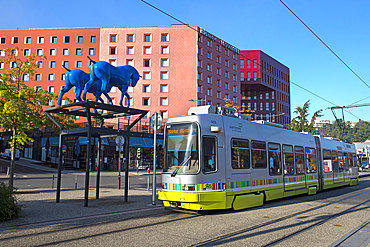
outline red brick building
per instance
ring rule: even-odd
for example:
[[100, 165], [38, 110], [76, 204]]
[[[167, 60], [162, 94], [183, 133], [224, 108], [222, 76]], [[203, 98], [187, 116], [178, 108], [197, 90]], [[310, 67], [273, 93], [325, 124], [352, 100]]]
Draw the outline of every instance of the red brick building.
[[241, 102], [242, 108], [256, 111], [252, 114], [253, 120], [262, 120], [269, 121], [285, 125], [290, 123], [291, 112], [290, 105], [290, 79], [289, 68], [263, 52], [259, 50], [242, 50], [240, 53], [241, 97]]

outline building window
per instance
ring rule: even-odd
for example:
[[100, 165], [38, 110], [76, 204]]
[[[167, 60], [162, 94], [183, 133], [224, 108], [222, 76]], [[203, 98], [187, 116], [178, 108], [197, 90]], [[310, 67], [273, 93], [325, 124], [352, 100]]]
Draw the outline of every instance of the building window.
[[169, 79], [169, 72], [161, 72], [161, 79], [165, 80]]
[[151, 42], [151, 34], [145, 34], [144, 37], [144, 42]]
[[128, 93], [133, 93], [134, 92], [134, 88], [130, 86], [129, 86], [127, 90]]
[[[65, 73], [62, 73], [61, 76], [61, 80], [64, 81], [65, 81]], [[63, 85], [61, 89], [65, 87]]]
[[89, 36], [89, 42], [92, 43], [96, 43], [96, 36]]
[[151, 65], [151, 60], [149, 59], [144, 59], [144, 67], [150, 67]]
[[82, 66], [82, 61], [76, 61], [75, 64], [76, 69], [77, 68], [81, 68]]
[[134, 54], [134, 47], [127, 47], [127, 54], [131, 55]]
[[233, 104], [236, 104], [237, 103], [237, 99], [234, 95], [233, 100]]
[[62, 64], [64, 67], [68, 68], [69, 66], [69, 61], [63, 61]]
[[210, 71], [211, 71], [211, 64], [207, 64], [207, 70]]
[[161, 115], [163, 119], [169, 118], [168, 117], [168, 112], [166, 111], [161, 111]]
[[167, 84], [163, 85], [163, 84], [159, 87], [161, 87], [161, 92], [164, 93], [168, 93], [169, 91], [168, 85]]
[[148, 93], [152, 92], [151, 91], [151, 85], [143, 85], [143, 92]]
[[128, 34], [127, 37], [127, 42], [134, 42], [134, 35], [132, 34]]
[[6, 42], [6, 37], [1, 37], [0, 40], [0, 44], [5, 44]]
[[43, 62], [42, 61], [38, 61], [37, 64], [38, 69], [39, 68], [43, 68]]
[[63, 51], [63, 55], [67, 56], [68, 54], [69, 56], [69, 48], [64, 48]]
[[169, 34], [162, 34], [162, 41], [169, 41]]
[[76, 48], [76, 55], [82, 55], [83, 52], [81, 51], [83, 51], [82, 48]]
[[56, 61], [50, 61], [49, 64], [49, 68], [55, 68], [56, 66]]
[[167, 46], [162, 46], [162, 54], [169, 54], [169, 47]]
[[55, 36], [51, 36], [50, 41], [50, 43], [57, 43], [57, 37]]
[[83, 43], [83, 36], [77, 36], [76, 39], [76, 43]]
[[169, 65], [169, 59], [162, 59], [161, 62], [162, 67], [168, 67]]
[[229, 87], [229, 83], [225, 83], [225, 89], [227, 89], [228, 91]]
[[201, 76], [202, 74], [198, 72], [198, 80], [201, 80]]
[[89, 48], [89, 55], [96, 55], [96, 48]]
[[273, 90], [271, 93], [271, 98], [274, 99], [275, 99], [275, 95]]
[[266, 111], [269, 111], [269, 104], [270, 103], [266, 102]]
[[134, 67], [134, 60], [132, 59], [127, 59], [127, 63], [126, 64]]
[[117, 41], [117, 35], [115, 34], [111, 35], [110, 36], [110, 42], [112, 43], [116, 43]]
[[37, 39], [37, 43], [42, 44], [44, 43], [44, 37], [38, 37]]
[[229, 72], [227, 71], [225, 71], [225, 77], [228, 78], [229, 76]]
[[212, 78], [213, 77], [209, 76], [207, 78], [207, 83], [210, 84], [211, 84], [212, 80]]
[[211, 53], [209, 52], [207, 52], [207, 58], [210, 59], [211, 59]]
[[143, 79], [146, 80], [150, 80], [151, 78], [151, 72], [144, 72], [143, 75], [144, 73]]
[[217, 75], [220, 75], [221, 71], [220, 73], [220, 68], [217, 68], [216, 71]]
[[56, 49], [50, 49], [50, 56], [56, 56]]
[[160, 105], [168, 105], [168, 98], [160, 98]]
[[110, 53], [108, 54], [113, 55], [117, 54], [116, 51], [116, 47], [111, 47], [108, 49], [110, 49]]
[[201, 60], [198, 60], [198, 67], [201, 68]]
[[149, 106], [150, 104], [150, 98], [143, 98], [143, 105], [145, 106]]
[[207, 46], [210, 47], [211, 47], [211, 41], [209, 40], [207, 40]]
[[[31, 44], [31, 37], [25, 37], [25, 44]], [[43, 41], [42, 43], [44, 43]]]
[[4, 62], [0, 62], [0, 69], [4, 69]]
[[257, 72], [253, 72], [253, 76], [254, 80], [257, 80]]
[[[48, 80], [50, 81], [54, 81], [55, 79], [55, 74], [48, 74]], [[54, 87], [53, 86], [53, 88], [54, 88]]]
[[207, 91], [207, 95], [210, 96], [212, 95], [212, 89], [208, 88]]
[[244, 77], [244, 72], [241, 72], [241, 75], [240, 75], [243, 80]]
[[23, 79], [22, 77], [23, 81], [29, 81], [29, 74], [23, 74]]
[[19, 38], [17, 37], [12, 37], [12, 44], [18, 44], [19, 40]]
[[237, 90], [237, 88], [234, 84], [233, 88], [233, 92], [236, 92]]
[[48, 86], [47, 92], [48, 91], [50, 93], [54, 93], [54, 86]]
[[257, 68], [257, 62], [255, 58], [253, 61], [253, 68]]
[[244, 68], [244, 60], [240, 60], [240, 68]]
[[272, 111], [275, 111], [275, 104], [276, 103], [272, 102]]
[[44, 50], [42, 49], [37, 49], [37, 56], [42, 56], [44, 54]]
[[265, 99], [269, 99], [269, 92], [267, 90], [265, 93]]
[[229, 99], [229, 95], [227, 94], [225, 94], [225, 99]]
[[217, 91], [216, 95], [219, 100], [221, 97], [221, 92], [219, 91]]
[[236, 81], [236, 75], [234, 73], [233, 77], [233, 81]]
[[24, 56], [30, 56], [30, 49], [24, 49]]
[[227, 60], [225, 60], [225, 66], [228, 67], [229, 65], [229, 61]]

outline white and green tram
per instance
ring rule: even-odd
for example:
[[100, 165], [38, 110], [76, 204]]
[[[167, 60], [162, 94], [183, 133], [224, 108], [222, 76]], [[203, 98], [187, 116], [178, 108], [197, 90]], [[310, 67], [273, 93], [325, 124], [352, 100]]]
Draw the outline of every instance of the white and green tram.
[[323, 137], [287, 130], [276, 124], [250, 121], [243, 115], [235, 113], [232, 108], [210, 106], [192, 107], [187, 116], [169, 118], [165, 127], [165, 158], [162, 179], [162, 188], [157, 195], [166, 207], [175, 207], [192, 210], [243, 209], [262, 205], [266, 201], [302, 194], [307, 194], [311, 195], [326, 189], [348, 185], [356, 185], [358, 181], [358, 169], [356, 165], [356, 151], [354, 145], [330, 138]]

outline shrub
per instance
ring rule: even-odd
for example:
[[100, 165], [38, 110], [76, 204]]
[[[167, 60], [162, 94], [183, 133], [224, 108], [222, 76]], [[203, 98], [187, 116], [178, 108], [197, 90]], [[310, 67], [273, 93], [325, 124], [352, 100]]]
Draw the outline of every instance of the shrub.
[[4, 183], [0, 181], [0, 222], [2, 222], [13, 218], [18, 217], [21, 212], [21, 207], [22, 206], [18, 205], [17, 200], [15, 196], [16, 189], [8, 186]]

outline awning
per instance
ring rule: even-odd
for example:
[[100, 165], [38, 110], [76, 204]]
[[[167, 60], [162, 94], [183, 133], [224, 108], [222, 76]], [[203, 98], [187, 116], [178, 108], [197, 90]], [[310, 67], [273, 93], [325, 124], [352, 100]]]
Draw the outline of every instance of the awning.
[[[154, 146], [154, 139], [149, 138], [137, 137], [130, 137], [130, 147], [142, 147], [153, 148]], [[164, 146], [163, 145], [164, 141], [162, 140], [164, 139], [157, 139], [157, 144]]]
[[[82, 145], [87, 145], [87, 137], [81, 137], [80, 135], [79, 140], [79, 144]], [[107, 138], [101, 138], [101, 144], [104, 145], [109, 145], [108, 140]], [[92, 136], [91, 140], [90, 145], [94, 145], [94, 140]], [[95, 138], [95, 143], [97, 146], [98, 142], [98, 138]]]

